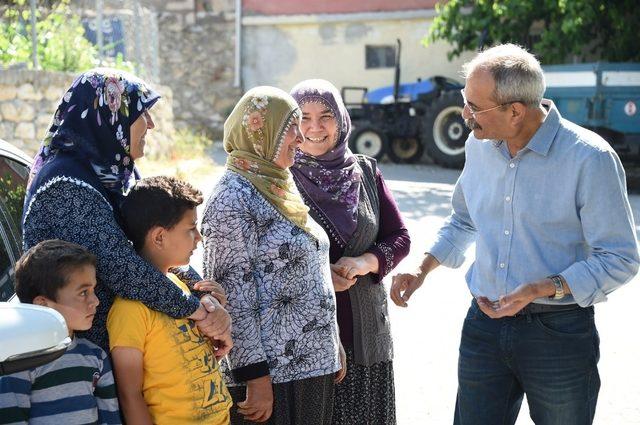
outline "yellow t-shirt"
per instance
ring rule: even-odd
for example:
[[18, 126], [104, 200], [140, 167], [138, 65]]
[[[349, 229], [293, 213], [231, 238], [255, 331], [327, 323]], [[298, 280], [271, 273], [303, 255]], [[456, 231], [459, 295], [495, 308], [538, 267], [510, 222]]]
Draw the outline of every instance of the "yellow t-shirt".
[[[143, 354], [143, 395], [155, 424], [228, 424], [231, 398], [224, 383], [210, 342], [201, 336], [193, 321], [186, 319], [174, 319], [162, 313], [150, 309], [140, 302], [117, 297], [108, 315], [107, 325], [111, 350], [116, 347], [132, 347], [140, 350]], [[188, 287], [174, 275], [168, 274], [169, 278], [186, 293], [190, 293]]]

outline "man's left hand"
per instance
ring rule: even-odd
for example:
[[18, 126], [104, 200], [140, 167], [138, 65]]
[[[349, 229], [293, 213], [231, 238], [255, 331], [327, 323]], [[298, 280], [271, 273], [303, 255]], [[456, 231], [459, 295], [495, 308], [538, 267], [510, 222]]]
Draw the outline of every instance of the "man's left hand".
[[499, 301], [492, 301], [485, 297], [481, 296], [476, 299], [481, 310], [489, 317], [495, 319], [508, 316], [513, 316], [537, 298], [554, 295], [555, 289], [553, 282], [550, 279], [546, 278], [542, 280], [530, 283], [522, 284], [510, 293], [500, 297]]

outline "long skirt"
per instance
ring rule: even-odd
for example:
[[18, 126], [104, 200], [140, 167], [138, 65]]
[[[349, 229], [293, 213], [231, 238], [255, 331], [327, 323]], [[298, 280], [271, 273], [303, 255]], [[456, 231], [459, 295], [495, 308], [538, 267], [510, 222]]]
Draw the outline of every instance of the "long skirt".
[[[335, 374], [332, 374], [283, 383], [273, 384], [274, 398], [273, 412], [269, 420], [261, 424], [284, 425], [330, 425], [333, 411], [334, 385]], [[233, 400], [233, 406], [231, 410], [231, 424], [236, 425], [254, 424], [255, 422], [246, 420], [237, 410], [237, 403], [246, 400], [246, 387], [240, 386], [227, 388]]]
[[392, 361], [377, 363], [367, 367], [362, 365], [355, 364], [352, 350], [347, 349], [347, 375], [343, 381], [335, 387], [334, 411], [332, 423], [338, 425], [387, 425], [396, 423], [394, 378]]

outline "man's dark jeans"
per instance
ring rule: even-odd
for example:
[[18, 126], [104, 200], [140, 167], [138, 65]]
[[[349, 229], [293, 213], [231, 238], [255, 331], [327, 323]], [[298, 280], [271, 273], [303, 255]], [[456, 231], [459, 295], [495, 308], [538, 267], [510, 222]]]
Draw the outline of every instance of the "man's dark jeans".
[[580, 425], [593, 423], [600, 382], [597, 366], [599, 358], [599, 337], [595, 326], [593, 307], [557, 312], [533, 314], [497, 319], [491, 319], [482, 312], [474, 300], [465, 319], [461, 338], [458, 368], [458, 391], [454, 425], [498, 425], [515, 423], [525, 392], [532, 420], [538, 425]]

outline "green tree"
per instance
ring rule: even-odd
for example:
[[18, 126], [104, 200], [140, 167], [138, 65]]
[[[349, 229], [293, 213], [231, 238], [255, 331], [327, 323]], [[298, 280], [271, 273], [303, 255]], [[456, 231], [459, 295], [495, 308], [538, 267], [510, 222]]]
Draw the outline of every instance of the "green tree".
[[438, 40], [444, 40], [452, 44], [454, 48], [447, 54], [450, 60], [463, 52], [500, 43], [511, 42], [523, 45], [538, 55], [543, 63], [548, 64], [575, 61], [581, 62], [595, 59], [615, 62], [640, 61], [640, 50], [638, 46], [638, 25], [640, 21], [640, 8], [635, 0], [539, 0], [535, 1], [519, 0], [451, 0], [443, 4], [436, 4], [438, 14], [422, 42], [427, 45]]
[[[91, 68], [99, 64], [97, 47], [84, 37], [85, 31], [79, 18], [70, 7], [70, 0], [57, 0], [55, 1], [39, 1], [39, 6], [36, 12], [37, 50], [38, 61], [41, 68], [47, 70], [75, 72]], [[0, 1], [0, 64], [6, 66], [22, 63], [32, 66], [31, 11], [28, 0]], [[133, 71], [133, 65], [120, 57], [102, 64], [112, 66], [129, 71]]]

